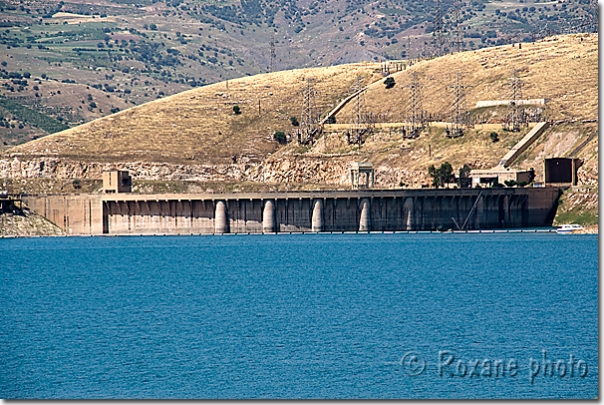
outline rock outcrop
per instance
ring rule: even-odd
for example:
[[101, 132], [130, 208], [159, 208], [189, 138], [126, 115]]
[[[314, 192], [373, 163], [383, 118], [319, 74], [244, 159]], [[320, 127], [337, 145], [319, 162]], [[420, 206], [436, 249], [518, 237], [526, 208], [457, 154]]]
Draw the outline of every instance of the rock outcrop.
[[[216, 182], [248, 182], [289, 185], [312, 184], [326, 185], [336, 188], [351, 188], [349, 172], [350, 165], [355, 161], [355, 156], [337, 157], [333, 158], [288, 156], [269, 159], [259, 163], [238, 163], [219, 165], [202, 165], [194, 164], [188, 165], [145, 162], [140, 161], [117, 163], [75, 161], [63, 158], [41, 157], [21, 158], [16, 156], [8, 159], [0, 159], [0, 178], [23, 179], [53, 179], [58, 180], [91, 179], [98, 180], [102, 178], [102, 172], [115, 169], [128, 169], [135, 180], [158, 180]], [[382, 165], [375, 168], [375, 186], [381, 188], [391, 188], [403, 185], [419, 187], [427, 181], [425, 172], [409, 171], [401, 168]]]

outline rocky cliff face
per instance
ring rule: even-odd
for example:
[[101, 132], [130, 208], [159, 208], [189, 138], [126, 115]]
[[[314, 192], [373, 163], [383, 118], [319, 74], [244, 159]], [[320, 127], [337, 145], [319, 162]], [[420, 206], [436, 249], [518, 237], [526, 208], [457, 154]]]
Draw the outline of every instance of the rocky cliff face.
[[[135, 180], [159, 180], [213, 182], [252, 182], [256, 183], [290, 185], [315, 184], [329, 186], [335, 188], [351, 188], [349, 169], [352, 163], [357, 160], [355, 156], [335, 157], [305, 157], [291, 156], [270, 158], [258, 164], [247, 163], [222, 165], [186, 165], [163, 163], [137, 162], [110, 163], [77, 161], [61, 158], [43, 157], [24, 158], [16, 157], [0, 160], [0, 177], [13, 179], [98, 180], [102, 178], [102, 172], [115, 169], [128, 169]], [[386, 188], [398, 187], [402, 185], [418, 187], [427, 181], [425, 172], [409, 171], [401, 168], [382, 165], [375, 167], [375, 187]]]

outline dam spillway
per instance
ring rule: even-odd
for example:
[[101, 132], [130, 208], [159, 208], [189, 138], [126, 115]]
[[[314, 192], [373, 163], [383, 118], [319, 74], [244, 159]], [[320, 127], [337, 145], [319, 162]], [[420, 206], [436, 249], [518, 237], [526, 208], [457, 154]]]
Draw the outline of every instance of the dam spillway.
[[311, 232], [416, 231], [458, 229], [472, 230], [552, 226], [561, 189], [549, 187], [543, 188], [436, 189], [312, 191], [211, 194], [131, 194], [133, 193], [24, 196], [23, 201], [33, 211], [47, 218], [70, 234], [134, 234], [138, 235]]

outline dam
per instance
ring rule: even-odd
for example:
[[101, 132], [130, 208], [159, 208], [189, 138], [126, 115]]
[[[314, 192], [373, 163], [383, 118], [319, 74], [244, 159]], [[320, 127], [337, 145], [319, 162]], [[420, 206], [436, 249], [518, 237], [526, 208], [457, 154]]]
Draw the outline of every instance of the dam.
[[511, 188], [423, 189], [312, 191], [211, 194], [138, 194], [128, 193], [61, 195], [26, 195], [21, 198], [31, 210], [51, 221], [72, 235], [119, 235], [265, 233], [315, 232], [339, 232], [465, 230], [538, 227], [552, 226], [561, 190], [556, 187], [538, 188]]

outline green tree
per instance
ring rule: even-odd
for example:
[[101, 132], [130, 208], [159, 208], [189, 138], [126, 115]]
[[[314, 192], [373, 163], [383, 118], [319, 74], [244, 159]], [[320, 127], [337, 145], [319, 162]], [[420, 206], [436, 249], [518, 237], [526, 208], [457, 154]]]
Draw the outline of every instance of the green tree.
[[466, 164], [465, 164], [459, 169], [458, 186], [461, 188], [469, 187], [471, 184], [471, 180], [470, 176], [471, 170], [470, 166]]
[[491, 132], [490, 135], [490, 137], [493, 143], [498, 142], [499, 140], [497, 132]]
[[298, 117], [293, 116], [291, 118], [290, 116], [290, 121], [292, 125], [292, 126], [296, 127], [299, 126], [299, 122], [297, 118]]
[[386, 89], [389, 89], [394, 87], [395, 85], [395, 81], [393, 77], [390, 76], [386, 78], [384, 82]]
[[237, 115], [241, 114], [241, 110], [239, 106], [238, 105], [234, 105], [236, 106], [233, 106], [233, 111], [235, 115]]
[[437, 188], [442, 187], [446, 184], [451, 182], [454, 179], [452, 166], [448, 162], [444, 162], [440, 167], [441, 168], [436, 169], [434, 165], [430, 165], [428, 169], [428, 174], [433, 178], [432, 186]]
[[273, 135], [274, 140], [280, 143], [281, 144], [285, 144], [287, 139], [285, 133], [282, 131], [276, 131]]

